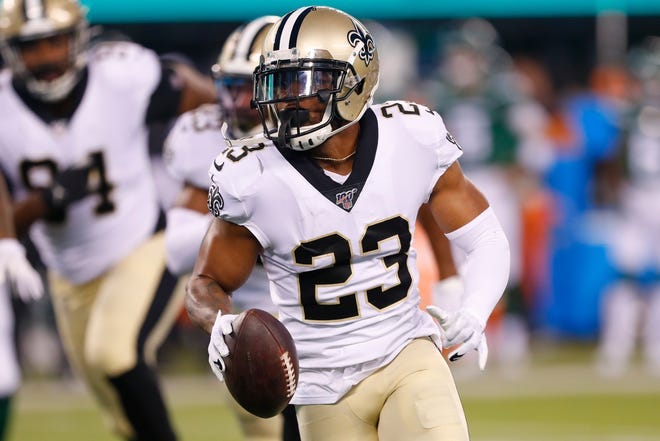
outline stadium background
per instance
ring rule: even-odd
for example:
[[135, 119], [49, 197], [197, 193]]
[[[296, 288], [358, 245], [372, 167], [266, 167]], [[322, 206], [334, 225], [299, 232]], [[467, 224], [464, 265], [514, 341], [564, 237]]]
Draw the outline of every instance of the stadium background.
[[[465, 19], [479, 17], [488, 20], [497, 32], [499, 45], [514, 58], [525, 57], [538, 62], [550, 77], [558, 102], [562, 96], [589, 89], [591, 75], [595, 67], [604, 63], [625, 63], [627, 49], [639, 45], [647, 36], [660, 34], [660, 2], [640, 0], [614, 0], [536, 1], [525, 4], [508, 0], [475, 0], [465, 8], [443, 2], [424, 1], [412, 9], [400, 1], [366, 2], [333, 1], [328, 4], [345, 10], [363, 20], [376, 20], [390, 30], [402, 31], [411, 36], [418, 49], [416, 67], [420, 78], [430, 77], [437, 67], [437, 56], [443, 35], [449, 32]], [[244, 5], [202, 0], [188, 1], [185, 5], [170, 1], [113, 2], [88, 0], [82, 2], [90, 7], [90, 21], [109, 34], [109, 38], [130, 38], [162, 54], [174, 54], [187, 57], [203, 72], [208, 72], [215, 61], [222, 44], [229, 33], [243, 22], [264, 14], [281, 14], [306, 3], [300, 0], [274, 3], [259, 1]], [[567, 338], [594, 339], [599, 328], [598, 307], [603, 287], [607, 285], [613, 276], [598, 238], [594, 238], [589, 225], [575, 224], [575, 230], [582, 230], [572, 244], [570, 260], [562, 270], [580, 268], [579, 282], [573, 283], [572, 275], [567, 274], [542, 293], [544, 300], [535, 307], [533, 319], [545, 330]], [[162, 139], [162, 127], [155, 127], [153, 133], [153, 148], [158, 149]]]
[[[593, 369], [594, 344], [599, 329], [598, 308], [604, 285], [613, 277], [597, 232], [590, 230], [591, 225], [580, 225], [575, 228], [588, 230], [571, 245], [570, 252], [584, 277], [578, 281], [568, 276], [548, 294], [551, 300], [537, 306], [533, 319], [536, 325], [530, 361], [518, 369], [493, 367], [481, 375], [465, 363], [454, 368], [475, 441], [560, 440], [660, 440], [660, 422], [655, 415], [660, 405], [660, 379], [650, 376], [637, 366], [618, 379], [598, 378]], [[497, 30], [500, 45], [513, 56], [527, 56], [541, 63], [552, 79], [557, 95], [588, 88], [589, 74], [600, 61], [623, 62], [626, 50], [640, 43], [647, 36], [660, 35], [660, 2], [652, 0], [564, 0], [524, 2], [505, 0], [475, 0], [461, 4], [423, 0], [412, 4], [401, 1], [323, 1], [365, 20], [377, 20], [389, 28], [406, 30], [419, 46], [418, 71], [430, 72], [434, 66], [439, 34], [464, 18], [479, 17], [487, 19]], [[263, 14], [279, 14], [308, 3], [297, 1], [232, 3], [204, 0], [182, 2], [149, 0], [129, 1], [87, 0], [90, 22], [165, 54], [181, 54], [205, 72], [211, 67], [226, 36], [242, 22]], [[49, 340], [39, 340], [23, 329], [18, 340], [33, 347], [21, 352], [26, 376], [18, 400], [9, 441], [64, 440], [114, 440], [103, 428], [100, 416], [85, 390], [71, 375]], [[171, 336], [161, 355], [168, 396], [183, 440], [240, 440], [238, 428], [205, 364], [205, 342], [198, 331], [187, 327], [183, 321]], [[46, 303], [31, 309], [16, 304], [23, 328], [52, 320]], [[160, 128], [155, 128], [153, 142], [159, 143]], [[44, 332], [53, 332], [49, 324]]]

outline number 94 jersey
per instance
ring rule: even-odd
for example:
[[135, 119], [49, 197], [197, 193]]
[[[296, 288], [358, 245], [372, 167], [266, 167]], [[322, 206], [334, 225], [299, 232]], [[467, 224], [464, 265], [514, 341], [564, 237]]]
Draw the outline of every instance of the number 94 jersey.
[[[263, 261], [271, 282], [271, 296], [279, 311], [279, 317], [295, 338], [302, 374], [296, 396], [306, 396], [307, 403], [322, 400], [307, 384], [314, 372], [328, 368], [347, 368], [363, 363], [373, 371], [388, 362], [414, 337], [433, 336], [439, 347], [436, 324], [419, 307], [420, 300], [415, 251], [411, 246], [418, 209], [427, 200], [437, 180], [461, 154], [461, 150], [446, 129], [440, 116], [422, 105], [406, 102], [388, 102], [370, 107], [360, 122], [360, 135], [352, 172], [343, 184], [337, 183], [304, 153], [262, 145], [229, 148], [217, 157], [210, 169], [212, 185], [209, 191], [209, 208], [215, 216], [248, 228], [263, 246]], [[360, 373], [363, 379], [369, 372]]]
[[29, 232], [47, 266], [76, 284], [84, 283], [96, 277], [126, 255], [153, 233], [159, 215], [154, 183], [150, 173], [145, 116], [150, 99], [161, 77], [160, 63], [155, 53], [132, 42], [100, 43], [89, 54], [87, 83], [81, 101], [69, 121], [46, 122], [30, 109], [11, 86], [10, 71], [0, 72], [0, 164], [14, 188], [16, 199], [20, 200], [28, 191], [52, 186], [54, 175], [69, 168], [85, 168], [89, 170], [88, 185], [90, 194], [67, 208], [65, 222], [36, 222]]

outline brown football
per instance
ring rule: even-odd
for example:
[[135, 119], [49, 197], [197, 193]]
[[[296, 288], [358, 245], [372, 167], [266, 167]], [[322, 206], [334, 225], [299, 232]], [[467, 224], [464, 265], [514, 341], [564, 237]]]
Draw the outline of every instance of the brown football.
[[234, 332], [224, 337], [230, 354], [224, 358], [225, 365], [224, 378], [230, 393], [241, 406], [254, 415], [264, 418], [275, 416], [284, 410], [295, 392], [298, 383], [299, 365], [294, 341], [285, 326], [276, 318], [268, 312], [254, 308], [242, 312], [232, 323]]

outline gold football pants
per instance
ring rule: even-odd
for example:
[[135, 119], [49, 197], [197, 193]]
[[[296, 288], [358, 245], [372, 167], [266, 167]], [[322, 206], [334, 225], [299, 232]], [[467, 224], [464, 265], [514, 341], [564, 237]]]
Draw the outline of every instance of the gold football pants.
[[329, 405], [312, 405], [296, 406], [302, 441], [403, 441], [465, 441], [469, 439], [466, 420], [451, 372], [439, 350], [429, 339], [421, 338], [413, 341], [388, 365], [380, 369], [358, 384], [336, 403]]
[[70, 363], [92, 391], [100, 406], [105, 420], [115, 432], [126, 438], [132, 437], [133, 430], [122, 410], [118, 395], [106, 379], [131, 370], [141, 360], [152, 366], [155, 362], [157, 349], [165, 338], [181, 309], [185, 292], [181, 284], [174, 290], [161, 286], [165, 267], [164, 235], [158, 233], [101, 276], [82, 285], [74, 285], [55, 275], [50, 274], [52, 297], [58, 330]]

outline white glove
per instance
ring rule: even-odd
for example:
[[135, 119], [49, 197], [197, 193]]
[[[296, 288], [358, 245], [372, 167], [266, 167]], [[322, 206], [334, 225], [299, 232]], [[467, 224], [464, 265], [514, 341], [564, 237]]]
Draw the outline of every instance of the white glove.
[[446, 311], [452, 311], [457, 310], [460, 308], [464, 291], [464, 283], [461, 276], [457, 275], [454, 275], [438, 281], [432, 286], [432, 304], [437, 306]]
[[223, 358], [229, 356], [229, 350], [224, 340], [224, 335], [230, 335], [233, 331], [232, 323], [239, 315], [229, 314], [223, 315], [219, 310], [210, 335], [210, 342], [208, 346], [208, 359], [211, 369], [217, 378], [222, 382], [224, 381], [223, 373], [225, 370], [225, 364]]
[[478, 350], [478, 362], [480, 370], [484, 370], [487, 362], [488, 352], [486, 337], [484, 333], [484, 328], [476, 317], [471, 313], [463, 308], [452, 312], [448, 312], [430, 304], [426, 309], [429, 314], [437, 319], [442, 329], [442, 341], [443, 347], [449, 348], [459, 344], [461, 345], [450, 353], [448, 357], [451, 362], [456, 361], [471, 350]]
[[0, 239], [0, 286], [6, 281], [13, 287], [13, 291], [24, 301], [34, 300], [42, 297], [44, 290], [43, 282], [40, 275], [31, 265], [25, 256], [25, 249], [16, 239], [10, 238]]

